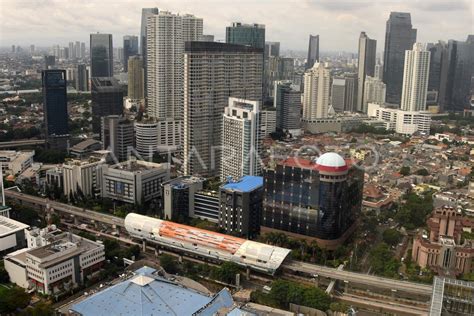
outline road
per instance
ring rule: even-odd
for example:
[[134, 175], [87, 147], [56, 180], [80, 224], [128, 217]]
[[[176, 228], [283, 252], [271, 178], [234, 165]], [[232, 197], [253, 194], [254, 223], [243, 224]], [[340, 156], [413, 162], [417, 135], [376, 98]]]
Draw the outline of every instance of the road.
[[431, 296], [432, 290], [432, 286], [430, 285], [416, 283], [380, 277], [347, 271], [339, 271], [338, 269], [306, 263], [298, 261], [291, 261], [291, 262], [283, 264], [283, 268], [293, 271], [299, 271], [313, 275], [344, 281], [351, 283], [372, 286], [376, 288], [382, 288], [388, 290], [394, 290], [419, 295]]
[[110, 225], [114, 225], [120, 227], [124, 227], [124, 219], [114, 216], [77, 207], [71, 205], [53, 201], [43, 198], [25, 194], [21, 193], [11, 190], [5, 190], [5, 196], [7, 200], [9, 198], [23, 201], [29, 203], [31, 203], [45, 207], [48, 205], [55, 210], [72, 215], [83, 218], [103, 223]]
[[39, 140], [20, 140], [12, 141], [0, 142], [0, 149], [16, 149], [20, 147], [27, 146], [44, 145], [46, 140], [42, 139], [37, 139]]
[[[386, 290], [393, 290], [418, 295], [431, 296], [433, 286], [429, 285], [416, 283], [386, 278], [347, 271], [341, 271], [335, 268], [326, 267], [298, 261], [291, 261], [283, 264], [282, 268], [294, 272], [301, 272], [322, 277], [344, 281], [355, 284], [365, 285]], [[45, 206], [48, 205], [56, 210], [79, 217], [111, 225], [115, 225], [120, 227], [124, 227], [124, 219], [101, 213], [76, 207], [67, 204], [51, 201], [46, 199], [25, 194], [10, 190], [5, 190], [5, 197]]]

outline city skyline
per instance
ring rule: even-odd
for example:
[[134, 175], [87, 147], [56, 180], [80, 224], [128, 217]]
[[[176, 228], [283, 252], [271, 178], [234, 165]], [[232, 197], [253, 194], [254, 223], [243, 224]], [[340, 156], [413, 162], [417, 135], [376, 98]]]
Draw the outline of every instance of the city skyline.
[[[399, 1], [373, 1], [357, 0], [335, 3], [331, 1], [295, 1], [290, 4], [286, 2], [262, 1], [258, 3], [244, 2], [251, 10], [241, 10], [242, 2], [207, 1], [196, 3], [189, 1], [142, 1], [138, 2], [125, 0], [96, 2], [88, 1], [79, 3], [49, 0], [38, 1], [24, 0], [17, 1], [7, 0], [2, 2], [2, 9], [0, 13], [0, 27], [1, 47], [35, 44], [39, 47], [67, 43], [72, 39], [76, 40], [87, 41], [89, 34], [97, 32], [114, 34], [114, 47], [122, 46], [121, 40], [124, 35], [140, 35], [141, 8], [152, 7], [181, 14], [189, 13], [204, 18], [204, 34], [214, 34], [217, 40], [224, 40], [226, 26], [233, 22], [254, 23], [264, 24], [266, 28], [266, 41], [281, 41], [282, 50], [306, 51], [308, 34], [320, 34], [320, 51], [341, 51], [356, 52], [358, 36], [362, 30], [370, 33], [372, 38], [383, 44], [385, 23], [391, 11], [411, 12], [413, 26], [418, 29], [418, 42], [435, 42], [439, 39], [445, 40], [452, 39], [463, 40], [470, 33], [474, 32], [474, 14], [472, 1], [466, 0], [448, 1], [444, 0], [411, 2], [407, 0]], [[68, 25], [59, 30], [56, 25]], [[212, 5], [213, 11], [207, 10], [208, 5]], [[22, 6], [22, 10], [14, 9]], [[113, 10], [113, 15], [107, 16]], [[465, 26], [470, 25], [470, 29]]]

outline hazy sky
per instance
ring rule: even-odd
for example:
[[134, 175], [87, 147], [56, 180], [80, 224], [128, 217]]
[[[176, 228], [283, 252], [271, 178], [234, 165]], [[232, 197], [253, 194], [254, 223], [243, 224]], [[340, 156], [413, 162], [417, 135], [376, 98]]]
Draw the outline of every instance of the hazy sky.
[[163, 0], [157, 1], [137, 0], [0, 0], [0, 46], [8, 46], [12, 44], [46, 46], [58, 44], [66, 46], [68, 42], [78, 40], [88, 42], [90, 33], [99, 32], [113, 34], [115, 46], [122, 46], [122, 35], [139, 35], [141, 7], [155, 7], [175, 13], [191, 13], [204, 19], [204, 34], [215, 34], [216, 39], [224, 39], [225, 27], [234, 21], [265, 24], [267, 41], [281, 41], [281, 49], [307, 50], [308, 34], [320, 34], [320, 46], [322, 51], [342, 50], [355, 52], [360, 31], [366, 31], [370, 38], [378, 39], [377, 48], [379, 52], [383, 50], [385, 26], [390, 11], [410, 12], [413, 26], [418, 29], [418, 41], [423, 42], [452, 39], [466, 40], [467, 34], [474, 34], [474, 0], [286, 0]]

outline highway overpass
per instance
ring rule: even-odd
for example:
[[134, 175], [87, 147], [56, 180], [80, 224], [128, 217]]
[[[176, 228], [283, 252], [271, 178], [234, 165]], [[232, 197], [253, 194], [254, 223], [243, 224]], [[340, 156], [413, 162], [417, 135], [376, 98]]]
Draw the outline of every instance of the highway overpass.
[[21, 147], [28, 147], [33, 146], [44, 145], [46, 140], [42, 139], [38, 139], [36, 140], [20, 140], [12, 141], [0, 142], [0, 150], [13, 149], [17, 149]]

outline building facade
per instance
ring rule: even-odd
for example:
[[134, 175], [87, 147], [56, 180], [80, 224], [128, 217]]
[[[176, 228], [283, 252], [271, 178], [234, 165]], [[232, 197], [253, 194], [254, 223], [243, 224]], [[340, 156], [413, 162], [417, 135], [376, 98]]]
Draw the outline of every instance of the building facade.
[[100, 117], [111, 115], [123, 115], [123, 91], [121, 87], [116, 79], [112, 77], [92, 77], [91, 80], [91, 89], [92, 109], [92, 113], [94, 117], [100, 121]]
[[367, 108], [365, 103], [364, 105], [365, 85], [365, 81], [367, 76], [373, 77], [375, 72], [376, 52], [376, 40], [371, 39], [367, 36], [365, 32], [361, 32], [359, 39], [358, 64], [358, 82], [357, 105], [357, 112], [367, 113]]
[[431, 121], [431, 113], [420, 111], [405, 111], [398, 109], [385, 107], [375, 103], [368, 103], [368, 116], [376, 118], [387, 123], [385, 127], [388, 130], [393, 130], [398, 133], [406, 135], [411, 135], [418, 132], [429, 136]]
[[348, 164], [342, 157], [335, 153], [326, 153], [319, 157], [316, 163], [311, 161], [297, 158], [290, 158], [277, 164], [275, 168], [269, 168], [264, 171], [264, 188], [262, 230], [264, 232], [276, 231], [283, 232], [297, 238], [305, 238], [314, 240], [323, 248], [334, 249], [345, 241], [355, 228], [357, 217], [361, 210], [363, 183], [363, 171]]
[[319, 35], [309, 35], [309, 39], [308, 54], [305, 69], [312, 69], [315, 63], [320, 61], [319, 56]]
[[99, 166], [103, 163], [99, 160], [92, 158], [88, 160], [68, 160], [62, 165], [63, 183], [63, 191], [65, 196], [71, 197], [71, 195], [93, 196], [99, 188], [100, 178], [100, 172], [98, 175]]
[[407, 111], [425, 111], [426, 109], [427, 94], [429, 78], [430, 52], [426, 49], [426, 45], [419, 43], [415, 43], [412, 50], [407, 50], [405, 53], [405, 58], [403, 82], [401, 104], [401, 109]]
[[384, 82], [387, 86], [387, 101], [390, 103], [399, 104], [401, 99], [403, 79], [405, 52], [407, 50], [411, 50], [416, 40], [417, 30], [412, 27], [411, 18], [410, 13], [396, 12], [391, 12], [386, 24], [384, 56], [384, 69], [383, 78]]
[[138, 54], [139, 49], [138, 44], [138, 36], [128, 35], [127, 35], [123, 37], [123, 59], [122, 61], [124, 69], [124, 72], [128, 72], [128, 61], [131, 56], [139, 55]]
[[183, 176], [167, 181], [162, 184], [162, 190], [164, 214], [165, 219], [180, 223], [186, 223], [189, 217], [192, 217], [194, 205], [194, 197], [195, 193], [202, 190], [205, 179], [191, 176]]
[[101, 117], [101, 133], [102, 149], [111, 151], [118, 161], [124, 161], [128, 159], [130, 154], [134, 147], [134, 127], [133, 122], [117, 115], [112, 115], [108, 116]]
[[303, 120], [311, 120], [319, 118], [324, 118], [328, 116], [330, 97], [330, 86], [331, 78], [330, 71], [321, 63], [315, 63], [313, 67], [306, 72], [304, 76], [303, 111]]
[[275, 81], [274, 105], [276, 112], [276, 127], [282, 131], [286, 131], [295, 136], [301, 135], [301, 92], [295, 89], [291, 81]]
[[260, 49], [263, 54], [265, 47], [265, 26], [260, 24], [244, 24], [240, 22], [235, 22], [230, 26], [226, 27], [226, 43], [233, 44], [243, 45], [252, 47]]
[[364, 108], [367, 109], [369, 103], [385, 104], [386, 98], [386, 86], [384, 82], [380, 79], [373, 77], [366, 77], [365, 81], [364, 96]]
[[222, 137], [222, 115], [230, 97], [242, 98], [261, 102], [262, 93], [263, 50], [254, 47], [214, 42], [187, 42], [185, 50], [184, 73], [184, 138], [183, 147], [184, 159], [183, 170], [185, 175], [196, 175], [207, 176], [218, 175], [220, 171], [220, 149]]
[[90, 77], [113, 77], [114, 72], [113, 65], [113, 47], [112, 34], [102, 34], [98, 33], [96, 34], [90, 34], [90, 50], [91, 70]]
[[77, 91], [79, 91], [84, 92], [89, 91], [89, 68], [84, 64], [78, 64], [77, 67], [76, 75], [75, 80], [75, 86]]
[[127, 98], [133, 100], [142, 100], [145, 98], [144, 81], [144, 75], [143, 58], [140, 56], [132, 56], [128, 58], [128, 91]]

